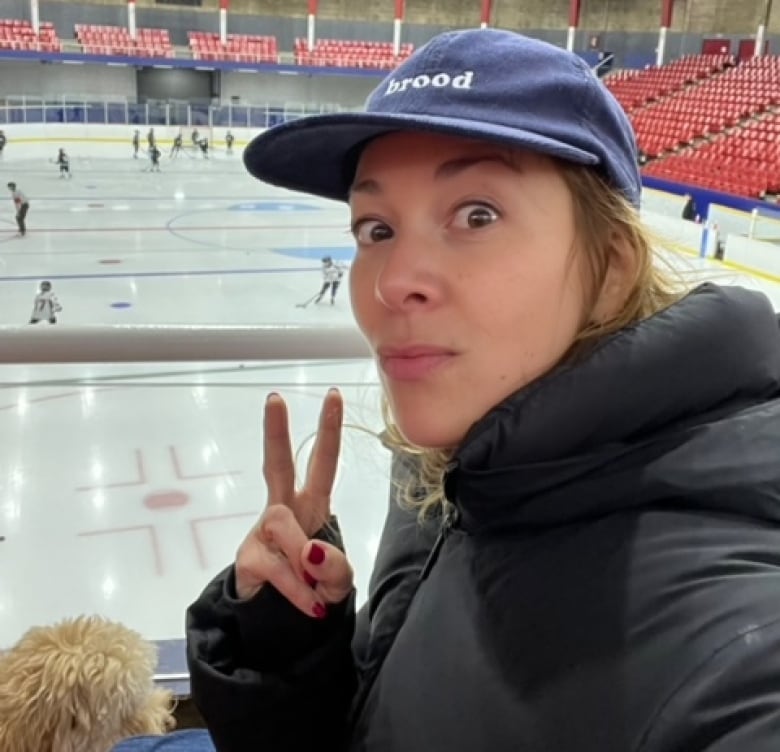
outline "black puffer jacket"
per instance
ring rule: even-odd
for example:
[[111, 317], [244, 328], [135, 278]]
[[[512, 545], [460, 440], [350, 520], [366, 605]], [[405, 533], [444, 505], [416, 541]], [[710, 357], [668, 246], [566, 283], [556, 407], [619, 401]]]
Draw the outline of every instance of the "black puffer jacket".
[[270, 589], [244, 605], [231, 598], [231, 570], [217, 578], [188, 612], [188, 633], [193, 692], [221, 751], [507, 752], [776, 752], [780, 747], [780, 328], [768, 300], [755, 292], [705, 285], [665, 312], [610, 338], [578, 364], [563, 366], [506, 400], [475, 426], [460, 448], [445, 486], [454, 509], [439, 539], [392, 502], [366, 611], [359, 616], [355, 640], [351, 600], [320, 624], [298, 614]]

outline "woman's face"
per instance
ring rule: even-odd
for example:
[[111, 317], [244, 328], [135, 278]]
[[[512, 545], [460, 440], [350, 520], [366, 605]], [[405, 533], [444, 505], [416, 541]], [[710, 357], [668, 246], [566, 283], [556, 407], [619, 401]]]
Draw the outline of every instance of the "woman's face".
[[574, 251], [575, 229], [572, 197], [552, 158], [456, 137], [416, 133], [395, 133], [375, 140], [363, 152], [352, 188], [350, 204], [357, 251], [350, 277], [352, 304], [356, 319], [374, 352], [396, 424], [407, 440], [425, 448], [455, 447], [470, 427], [497, 403], [550, 369], [568, 351], [583, 323], [585, 292], [583, 265]]

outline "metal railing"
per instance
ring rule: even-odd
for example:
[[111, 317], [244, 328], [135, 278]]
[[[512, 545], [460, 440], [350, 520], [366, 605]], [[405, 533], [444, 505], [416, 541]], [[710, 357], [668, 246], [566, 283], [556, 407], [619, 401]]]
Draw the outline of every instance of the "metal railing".
[[119, 325], [91, 325], [75, 326], [59, 325], [45, 329], [26, 326], [0, 326], [0, 364], [52, 363], [169, 362], [322, 360], [369, 358], [370, 352], [367, 344], [355, 327], [305, 327], [292, 325], [210, 326], [153, 325], [141, 326]]

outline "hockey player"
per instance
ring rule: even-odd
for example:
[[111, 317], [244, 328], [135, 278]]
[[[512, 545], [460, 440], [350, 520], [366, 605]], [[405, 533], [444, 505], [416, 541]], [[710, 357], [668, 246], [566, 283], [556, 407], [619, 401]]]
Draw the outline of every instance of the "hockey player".
[[57, 324], [56, 314], [63, 309], [52, 290], [52, 284], [48, 281], [41, 281], [38, 294], [35, 296], [33, 309], [29, 323], [36, 324], [40, 321], [47, 320], [49, 324]]
[[148, 153], [151, 161], [149, 171], [155, 172], [160, 172], [159, 159], [160, 161], [161, 152], [155, 144], [149, 148]]
[[197, 128], [193, 128], [195, 129], [192, 132], [191, 139], [193, 147], [197, 147], [199, 143], [200, 138], [199, 133]]
[[209, 160], [209, 144], [208, 139], [205, 137], [199, 140], [198, 145], [204, 158]]
[[137, 129], [135, 129], [132, 140], [133, 149], [134, 151], [133, 156], [136, 160], [138, 157], [138, 153], [140, 146], [140, 131]]
[[227, 154], [232, 154], [232, 149], [234, 141], [234, 137], [230, 130], [228, 130], [225, 136], [226, 150]]
[[147, 134], [148, 147], [151, 151], [151, 149], [156, 146], [156, 139], [153, 126], [152, 128], [151, 126]]
[[330, 289], [331, 299], [331, 305], [334, 305], [337, 291], [344, 274], [344, 265], [334, 262], [330, 256], [324, 256], [322, 260], [323, 285], [314, 302], [319, 304], [326, 292]]
[[0, 130], [0, 159], [2, 158], [3, 154], [4, 148], [7, 142], [7, 138], [3, 130]]
[[29, 207], [29, 202], [26, 196], [17, 186], [14, 182], [10, 182], [6, 185], [11, 192], [11, 196], [15, 206], [16, 212], [15, 217], [19, 231], [17, 237], [24, 237], [26, 234], [26, 225], [25, 220]]
[[66, 177], [70, 179], [72, 177], [69, 166], [69, 158], [63, 148], [60, 147], [56, 161], [59, 166], [60, 178], [64, 178]]
[[174, 137], [173, 144], [169, 157], [172, 159], [177, 157], [181, 150], [183, 142], [183, 136], [180, 130], [177, 135]]

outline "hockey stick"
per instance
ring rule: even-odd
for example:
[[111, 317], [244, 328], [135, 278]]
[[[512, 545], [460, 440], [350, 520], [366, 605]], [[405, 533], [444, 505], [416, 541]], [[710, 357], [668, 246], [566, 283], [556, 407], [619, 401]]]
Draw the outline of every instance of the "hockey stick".
[[313, 296], [302, 303], [300, 303], [296, 304], [296, 307], [301, 308], [305, 308], [318, 297], [320, 293], [318, 292], [313, 295]]

